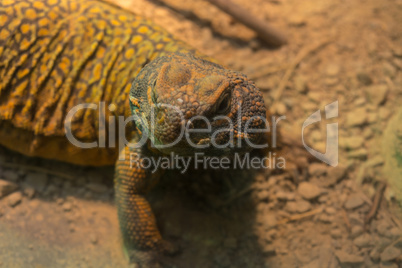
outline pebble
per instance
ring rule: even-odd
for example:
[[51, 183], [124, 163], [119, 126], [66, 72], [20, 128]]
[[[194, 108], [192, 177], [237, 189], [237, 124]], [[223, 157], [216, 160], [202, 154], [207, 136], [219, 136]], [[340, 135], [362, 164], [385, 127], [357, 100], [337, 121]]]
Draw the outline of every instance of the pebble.
[[25, 188], [23, 191], [23, 192], [27, 197], [28, 199], [32, 199], [34, 197], [35, 193], [35, 189], [31, 188]]
[[366, 233], [363, 234], [357, 237], [353, 240], [353, 242], [357, 247], [362, 248], [369, 247], [373, 245], [373, 240], [372, 236]]
[[297, 189], [298, 193], [304, 198], [308, 200], [310, 200], [316, 198], [320, 195], [321, 195], [322, 191], [317, 185], [307, 182], [303, 182], [301, 183], [300, 183]]
[[332, 229], [330, 233], [331, 237], [336, 238], [340, 238], [342, 237], [342, 233], [344, 233], [339, 229]]
[[364, 159], [366, 159], [368, 154], [368, 153], [367, 149], [363, 148], [355, 150], [349, 152], [348, 155], [349, 158]]
[[335, 218], [334, 217], [333, 215], [322, 214], [318, 216], [318, 220], [321, 222], [328, 224], [333, 223]]
[[387, 235], [389, 228], [390, 230], [390, 225], [385, 221], [381, 221], [377, 224], [376, 229], [377, 233], [381, 235], [381, 236], [385, 236]]
[[366, 123], [367, 121], [367, 114], [366, 109], [365, 107], [361, 107], [349, 112], [346, 116], [346, 125], [347, 127], [360, 126]]
[[267, 212], [263, 215], [263, 216], [259, 218], [262, 224], [268, 228], [269, 229], [276, 226], [277, 224], [277, 218], [275, 213]]
[[367, 94], [368, 100], [375, 105], [378, 106], [384, 103], [385, 102], [388, 91], [388, 86], [384, 84], [379, 84], [375, 85], [372, 85], [368, 87], [367, 86], [364, 90]]
[[277, 199], [282, 200], [288, 201], [295, 200], [295, 194], [292, 192], [290, 192], [278, 191], [275, 195]]
[[72, 204], [68, 202], [65, 202], [62, 206], [63, 210], [67, 212], [72, 210]]
[[340, 140], [340, 147], [350, 150], [351, 149], [357, 149], [362, 147], [365, 141], [363, 137], [357, 136], [353, 136], [355, 137], [350, 137], [344, 138]]
[[107, 192], [108, 189], [106, 185], [94, 182], [93, 182], [86, 184], [86, 188], [92, 191], [92, 192], [101, 194]]
[[363, 205], [365, 201], [364, 200], [361, 195], [362, 194], [354, 193], [349, 196], [344, 205], [345, 208], [348, 209], [354, 209], [359, 207]]
[[13, 182], [0, 179], [0, 199], [7, 195], [8, 195], [14, 192], [18, 189], [18, 185], [17, 184]]
[[350, 237], [353, 239], [363, 234], [364, 232], [364, 228], [359, 225], [355, 225], [353, 226], [352, 227], [350, 233]]
[[25, 185], [26, 183], [29, 187], [30, 186], [40, 193], [44, 191], [47, 183], [47, 176], [46, 174], [36, 173], [28, 173], [25, 180]]
[[364, 258], [362, 256], [348, 253], [349, 252], [341, 251], [336, 251], [336, 253], [335, 254], [341, 264], [346, 265], [352, 265], [361, 264], [364, 262]]
[[327, 66], [326, 70], [326, 74], [329, 76], [337, 76], [339, 74], [340, 70], [340, 65], [336, 64], [331, 64]]
[[334, 215], [336, 213], [336, 209], [333, 207], [326, 207], [325, 210], [326, 213], [330, 215]]
[[367, 101], [366, 100], [364, 97], [359, 97], [361, 98], [356, 99], [353, 103], [355, 107], [363, 106]]
[[383, 120], [387, 120], [391, 117], [391, 113], [392, 113], [390, 109], [384, 107], [380, 107], [379, 114], [380, 119]]
[[326, 174], [328, 169], [328, 166], [324, 164], [320, 163], [313, 163], [308, 166], [308, 171], [310, 175], [315, 176], [320, 176]]
[[299, 27], [304, 26], [306, 25], [306, 21], [303, 15], [293, 13], [292, 15], [288, 16], [287, 21], [288, 19], [288, 23], [290, 26]]
[[95, 245], [96, 244], [98, 243], [98, 239], [96, 235], [95, 234], [91, 234], [90, 237], [90, 242]]
[[14, 207], [21, 203], [22, 199], [22, 195], [21, 192], [17, 192], [10, 194], [7, 199], [8, 203], [9, 206]]
[[373, 124], [377, 122], [378, 118], [378, 113], [376, 112], [369, 112], [371, 113], [367, 113], [367, 123], [369, 124]]
[[302, 200], [298, 200], [300, 201], [292, 201], [287, 203], [285, 207], [285, 210], [291, 213], [303, 213], [308, 211], [311, 209], [311, 205], [309, 202]]
[[376, 155], [378, 156], [375, 156], [367, 160], [367, 163], [366, 161], [365, 166], [370, 167], [374, 167], [379, 166], [384, 164], [384, 158], [380, 155]]
[[382, 67], [384, 75], [389, 77], [391, 78], [395, 77], [397, 71], [395, 67], [390, 63], [388, 62], [384, 62], [383, 66]]
[[348, 214], [349, 221], [351, 224], [352, 225], [356, 225], [363, 226], [364, 222], [361, 215], [358, 213], [352, 213]]
[[307, 84], [307, 79], [306, 77], [301, 75], [297, 75], [294, 79], [294, 86], [295, 90], [302, 94], [306, 93], [308, 89]]
[[337, 183], [338, 182], [345, 177], [346, 172], [346, 168], [342, 166], [338, 166], [336, 167], [332, 167], [328, 169], [327, 174], [328, 180], [333, 184]]
[[257, 192], [257, 197], [259, 201], [265, 201], [269, 199], [270, 195], [269, 191], [265, 190]]
[[387, 247], [381, 254], [380, 257], [383, 262], [391, 261], [397, 258], [402, 254], [401, 250], [393, 246], [389, 246], [391, 247]]
[[356, 76], [359, 82], [362, 83], [362, 84], [367, 86], [372, 84], [373, 82], [372, 78], [371, 77], [368, 73], [364, 71], [359, 71], [361, 72], [358, 72]]
[[380, 251], [378, 247], [375, 247], [375, 248], [371, 250], [369, 255], [372, 260], [376, 262], [378, 262], [380, 259]]

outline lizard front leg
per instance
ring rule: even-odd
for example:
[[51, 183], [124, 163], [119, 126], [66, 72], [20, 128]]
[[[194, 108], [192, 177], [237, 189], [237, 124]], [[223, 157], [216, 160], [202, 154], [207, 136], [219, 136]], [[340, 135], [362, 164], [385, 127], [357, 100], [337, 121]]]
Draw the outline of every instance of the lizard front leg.
[[[147, 150], [146, 146], [139, 148], [130, 148], [126, 146], [121, 153], [119, 159], [116, 164], [115, 177], [115, 191], [119, 222], [123, 238], [125, 250], [129, 257], [131, 262], [136, 262], [145, 266], [150, 265], [154, 266], [158, 261], [158, 255], [161, 253], [172, 253], [174, 247], [168, 242], [162, 239], [157, 227], [155, 218], [149, 203], [146, 199], [145, 195], [161, 176], [161, 172], [152, 173], [151, 168], [146, 169], [141, 166], [139, 161], [145, 157], [150, 157], [151, 153]], [[124, 154], [124, 161], [120, 158]], [[133, 162], [131, 159], [137, 159]]]

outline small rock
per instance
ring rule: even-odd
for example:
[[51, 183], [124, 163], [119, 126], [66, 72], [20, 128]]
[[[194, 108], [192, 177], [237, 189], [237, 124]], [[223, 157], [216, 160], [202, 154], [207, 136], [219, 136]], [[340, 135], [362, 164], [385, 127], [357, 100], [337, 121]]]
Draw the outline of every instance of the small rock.
[[395, 67], [390, 63], [388, 62], [384, 62], [383, 66], [382, 67], [384, 75], [389, 77], [391, 78], [395, 77], [397, 71]]
[[326, 174], [328, 169], [328, 166], [324, 164], [320, 163], [313, 163], [308, 166], [308, 171], [310, 175], [315, 176], [320, 176]]
[[391, 113], [392, 113], [390, 109], [384, 107], [380, 107], [379, 114], [380, 119], [383, 120], [387, 120], [391, 117]]
[[295, 194], [293, 192], [289, 192], [279, 191], [274, 195], [280, 200], [284, 200], [286, 201], [295, 200]]
[[67, 212], [72, 210], [72, 204], [68, 202], [65, 202], [62, 206], [63, 210]]
[[353, 239], [363, 234], [364, 233], [364, 229], [359, 225], [355, 225], [351, 228], [350, 237]]
[[355, 100], [353, 104], [354, 104], [354, 107], [364, 106], [362, 105], [366, 104], [367, 101], [366, 100], [364, 97], [359, 97], [361, 98], [358, 98]]
[[365, 201], [364, 200], [361, 195], [361, 194], [354, 193], [349, 196], [344, 205], [345, 208], [348, 209], [354, 209], [359, 207], [363, 205]]
[[299, 75], [294, 78], [294, 86], [295, 90], [302, 94], [306, 93], [308, 89], [307, 84], [307, 78], [305, 76]]
[[265, 190], [261, 191], [260, 190], [257, 194], [257, 197], [259, 201], [264, 201], [268, 200], [270, 195], [269, 191]]
[[352, 213], [348, 214], [349, 221], [351, 224], [352, 225], [356, 225], [363, 226], [364, 223], [363, 218], [359, 213], [355, 212], [356, 213]]
[[349, 152], [348, 155], [349, 158], [366, 159], [368, 154], [368, 153], [367, 149], [363, 148], [356, 150], [354, 150]]
[[368, 167], [374, 167], [378, 166], [383, 165], [384, 161], [384, 159], [381, 155], [377, 155], [372, 158], [368, 159], [366, 163], [364, 164]]
[[364, 107], [360, 107], [348, 113], [346, 117], [346, 123], [347, 127], [360, 126], [366, 123], [367, 121], [367, 115], [366, 108]]
[[357, 77], [358, 81], [364, 85], [366, 85], [367, 86], [372, 84], [373, 82], [372, 78], [371, 77], [367, 72], [363, 71], [362, 71], [358, 73], [357, 72]]
[[343, 233], [340, 229], [333, 229], [333, 231], [332, 229], [330, 233], [331, 237], [332, 237], [336, 239], [337, 238], [341, 238]]
[[311, 205], [309, 202], [302, 200], [298, 200], [300, 201], [292, 201], [287, 203], [285, 207], [285, 210], [291, 213], [303, 213], [308, 211], [311, 209]]
[[28, 173], [25, 180], [25, 184], [32, 187], [33, 188], [37, 191], [41, 193], [44, 191], [47, 183], [47, 176], [46, 174], [36, 173]]
[[318, 216], [318, 220], [321, 222], [328, 224], [333, 223], [335, 218], [334, 217], [333, 215], [322, 214]]
[[370, 257], [373, 261], [378, 262], [380, 259], [380, 251], [378, 247], [375, 248], [371, 250], [369, 256], [370, 254]]
[[22, 195], [21, 192], [16, 192], [11, 194], [10, 194], [7, 199], [8, 199], [8, 205], [12, 207], [14, 207], [21, 203], [22, 199]]
[[98, 239], [96, 235], [95, 234], [91, 234], [90, 237], [90, 242], [95, 245], [96, 244], [98, 243]]
[[369, 124], [373, 124], [377, 122], [378, 118], [378, 112], [371, 112], [367, 113], [367, 123]]
[[346, 265], [352, 265], [361, 264], [364, 262], [364, 258], [362, 256], [358, 255], [351, 254], [344, 251], [336, 251], [336, 253], [335, 254], [341, 264]]
[[330, 185], [336, 184], [338, 182], [345, 177], [346, 173], [346, 168], [341, 166], [336, 166], [338, 167], [332, 167], [328, 169], [327, 173], [328, 181], [332, 182], [331, 183]]
[[276, 215], [273, 213], [265, 213], [265, 215], [261, 218], [263, 224], [269, 229], [276, 226], [278, 221]]
[[326, 74], [329, 76], [334, 77], [332, 76], [337, 76], [339, 74], [340, 70], [340, 66], [336, 64], [331, 64], [327, 66], [326, 70]]
[[393, 246], [389, 246], [391, 247], [387, 247], [381, 254], [380, 257], [383, 262], [391, 261], [397, 258], [402, 254], [401, 250]]
[[364, 90], [367, 94], [368, 100], [375, 105], [378, 106], [384, 103], [385, 102], [388, 91], [388, 86], [384, 84], [379, 84], [377, 85], [373, 85], [365, 88]]
[[275, 106], [276, 113], [279, 115], [285, 115], [287, 111], [286, 105], [282, 102], [278, 102]]
[[308, 200], [310, 200], [318, 197], [322, 192], [320, 188], [316, 185], [308, 182], [304, 182], [300, 183], [297, 189], [298, 193], [304, 198]]
[[373, 239], [370, 234], [365, 233], [357, 237], [353, 240], [353, 242], [357, 247], [362, 248], [369, 247], [373, 245]]
[[14, 192], [18, 189], [18, 185], [16, 183], [0, 179], [0, 199]]
[[393, 238], [402, 237], [402, 233], [400, 229], [398, 227], [394, 227], [390, 229], [387, 233], [388, 233], [388, 237]]
[[99, 183], [93, 182], [86, 184], [86, 188], [94, 192], [95, 193], [103, 194], [103, 193], [107, 192], [108, 189], [107, 186]]
[[336, 209], [333, 207], [326, 207], [325, 210], [326, 213], [330, 215], [334, 215], [336, 213]]
[[287, 21], [288, 19], [288, 23], [290, 26], [299, 27], [306, 25], [306, 21], [304, 17], [305, 16], [303, 16], [299, 14], [293, 14], [290, 16], [288, 16]]
[[32, 199], [34, 197], [35, 193], [35, 189], [31, 188], [25, 188], [23, 191], [23, 192], [27, 197], [28, 199]]
[[353, 136], [355, 137], [351, 137], [345, 138], [340, 140], [340, 147], [347, 149], [357, 149], [362, 147], [365, 141], [363, 137], [357, 136]]
[[385, 221], [381, 221], [377, 224], [376, 229], [377, 233], [381, 235], [382, 236], [386, 236], [386, 233], [387, 235], [389, 228], [390, 230], [390, 225]]

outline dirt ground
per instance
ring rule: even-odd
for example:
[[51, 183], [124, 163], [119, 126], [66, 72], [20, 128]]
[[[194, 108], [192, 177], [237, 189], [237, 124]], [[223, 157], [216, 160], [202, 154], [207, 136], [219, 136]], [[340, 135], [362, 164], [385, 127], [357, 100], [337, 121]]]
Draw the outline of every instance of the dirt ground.
[[[319, 162], [306, 164], [296, 171], [284, 172], [269, 170], [262, 172], [249, 170], [220, 173], [207, 172], [190, 176], [167, 175], [149, 196], [164, 237], [180, 245], [181, 253], [166, 260], [167, 267], [301, 267], [305, 268], [338, 267], [402, 267], [402, 222], [397, 200], [401, 195], [391, 186], [387, 186], [376, 213], [369, 223], [365, 218], [372, 212], [382, 187], [392, 178], [386, 170], [386, 160], [390, 153], [385, 145], [389, 139], [384, 133], [388, 126], [402, 125], [396, 116], [402, 102], [402, 0], [356, 0], [352, 1], [276, 0], [235, 1], [249, 11], [285, 32], [290, 43], [278, 49], [269, 48], [250, 30], [229, 17], [206, 1], [164, 0], [145, 1], [115, 0], [121, 5], [151, 19], [204, 53], [216, 58], [229, 68], [246, 73], [264, 93], [265, 101], [271, 112], [286, 115], [281, 130], [300, 139], [302, 123], [316, 110], [324, 111], [324, 106], [338, 100], [339, 114], [337, 118], [312, 125], [304, 132], [310, 147], [325, 152], [326, 124], [337, 122], [339, 129], [339, 166], [334, 168]], [[127, 261], [121, 249], [116, 210], [113, 204], [113, 167], [99, 169], [78, 167], [57, 162], [27, 158], [0, 147], [0, 267], [127, 267]], [[282, 84], [284, 90], [278, 101], [273, 104], [273, 95]], [[296, 161], [303, 164], [307, 159], [301, 158]], [[402, 180], [402, 173], [393, 178]]]

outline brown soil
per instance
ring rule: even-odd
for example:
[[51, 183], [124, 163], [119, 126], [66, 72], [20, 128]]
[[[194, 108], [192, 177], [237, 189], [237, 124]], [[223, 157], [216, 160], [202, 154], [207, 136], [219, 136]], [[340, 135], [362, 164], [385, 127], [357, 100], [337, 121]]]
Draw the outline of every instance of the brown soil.
[[[369, 224], [365, 224], [365, 218], [372, 208], [375, 196], [387, 178], [383, 171], [384, 160], [381, 148], [382, 133], [390, 119], [402, 102], [402, 0], [315, 1], [279, 0], [236, 1], [247, 10], [285, 32], [289, 39], [289, 44], [279, 49], [267, 48], [251, 31], [205, 1], [163, 0], [116, 1], [118, 4], [150, 18], [204, 53], [213, 56], [230, 68], [244, 72], [264, 91], [266, 104], [271, 111], [287, 115], [281, 128], [289, 133], [300, 133], [302, 123], [312, 113], [337, 100], [339, 104], [339, 117], [329, 122], [318, 123], [308, 128], [305, 134], [311, 147], [325, 152], [326, 123], [339, 122], [339, 166], [334, 168], [318, 162], [303, 166], [295, 172], [285, 173], [267, 171], [263, 173], [249, 170], [220, 173], [205, 172], [191, 177], [168, 174], [149, 196], [164, 236], [181, 246], [181, 254], [166, 259], [169, 267], [402, 267], [402, 228], [401, 219], [392, 188], [387, 186], [377, 213]], [[12, 189], [7, 196], [0, 196], [0, 267], [128, 267], [121, 248], [116, 212], [113, 202], [113, 167], [98, 169], [77, 167], [61, 163], [29, 158], [0, 149], [0, 189]], [[299, 54], [308, 51], [286, 81], [282, 79]], [[273, 104], [272, 97], [282, 82], [285, 87], [279, 100]], [[42, 171], [32, 171], [31, 166], [40, 167]]]

